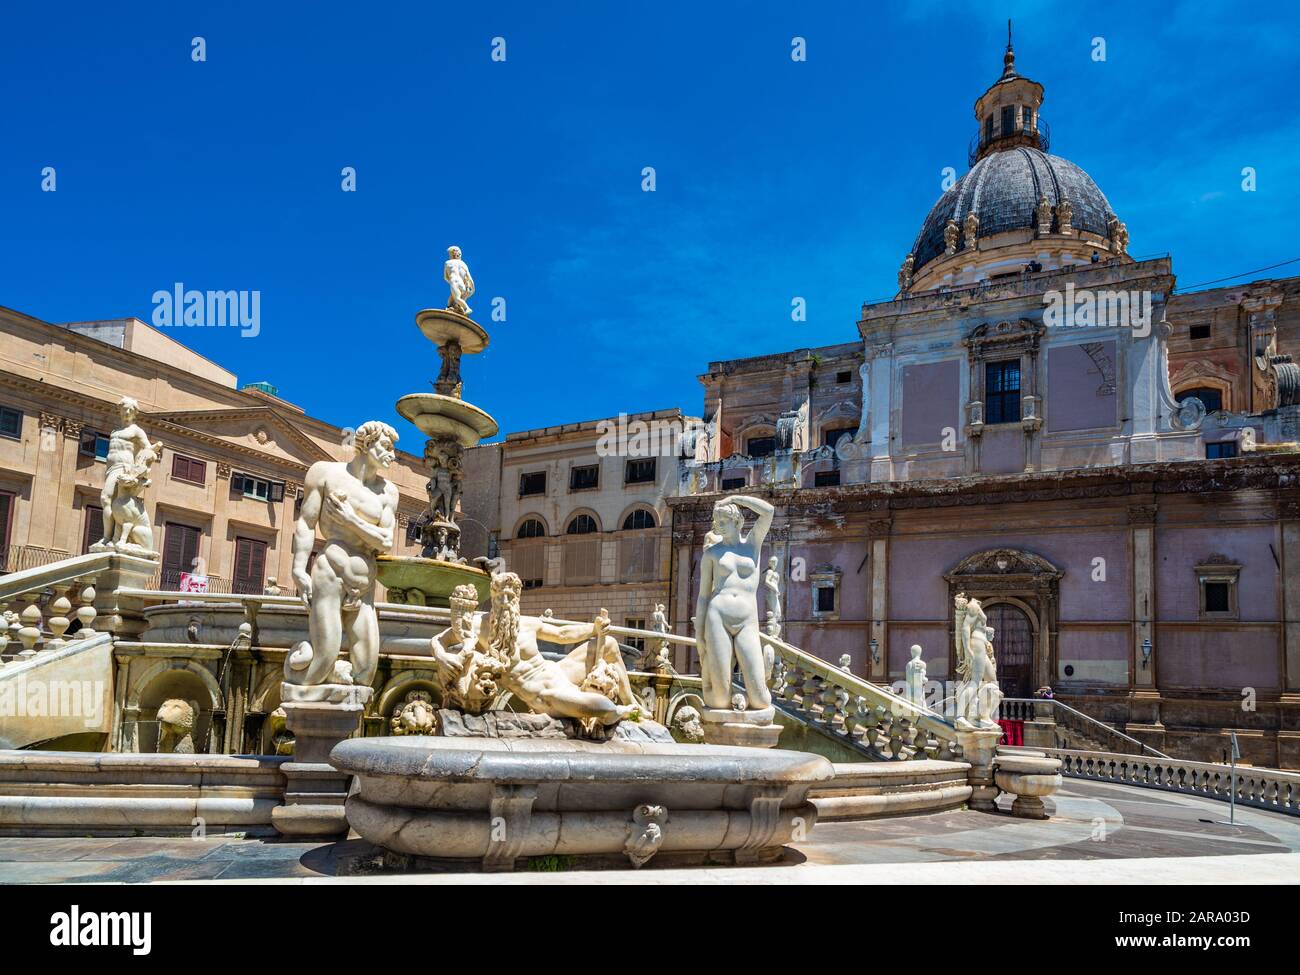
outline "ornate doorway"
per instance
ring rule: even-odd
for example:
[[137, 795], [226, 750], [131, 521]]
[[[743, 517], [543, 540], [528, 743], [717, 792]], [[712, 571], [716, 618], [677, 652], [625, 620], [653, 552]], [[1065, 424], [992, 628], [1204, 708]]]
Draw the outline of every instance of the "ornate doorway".
[[1028, 697], [1039, 687], [1053, 684], [1059, 605], [1059, 582], [1063, 573], [1041, 556], [1022, 550], [1001, 548], [979, 552], [966, 557], [944, 576], [950, 586], [947, 613], [950, 628], [949, 673], [954, 675], [956, 662], [954, 598], [960, 591], [980, 600], [995, 632], [993, 646], [1000, 684], [1005, 696]]
[[997, 603], [985, 608], [990, 626], [995, 630], [994, 641], [998, 680], [1004, 697], [1025, 698], [1032, 694], [1034, 633], [1029, 617], [1017, 606], [1007, 603]]

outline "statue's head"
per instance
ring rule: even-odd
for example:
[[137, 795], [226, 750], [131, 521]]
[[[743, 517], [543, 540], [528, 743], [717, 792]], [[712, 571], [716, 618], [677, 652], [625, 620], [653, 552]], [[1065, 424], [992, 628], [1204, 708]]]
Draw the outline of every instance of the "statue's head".
[[136, 399], [129, 397], [123, 397], [118, 403], [119, 414], [123, 422], [127, 424], [134, 422], [139, 410], [139, 405]]
[[491, 576], [491, 611], [489, 617], [489, 646], [494, 657], [507, 662], [514, 658], [520, 618], [519, 601], [522, 584], [519, 576], [513, 573], [502, 573]]
[[457, 245], [453, 245], [448, 248], [448, 257], [452, 259], [460, 259], [462, 255], [461, 249]]
[[722, 501], [715, 504], [712, 525], [713, 531], [724, 539], [733, 542], [739, 539], [744, 523], [744, 517], [738, 505], [731, 502]]
[[915, 644], [910, 647], [910, 655], [913, 660], [920, 660], [923, 650], [919, 644]]
[[957, 615], [960, 616], [964, 613], [968, 605], [968, 600], [964, 592], [962, 593], [958, 593], [955, 597], [954, 604]]
[[768, 562], [769, 568], [775, 571], [778, 567], [779, 563], [779, 558], [774, 555], [769, 558]]
[[395, 445], [399, 438], [394, 428], [384, 422], [371, 420], [364, 423], [355, 431], [353, 442], [358, 457], [368, 455], [379, 468], [388, 468], [395, 459]]
[[491, 597], [493, 607], [512, 605], [517, 606], [522, 588], [520, 577], [516, 573], [506, 572], [491, 576]]
[[193, 729], [195, 717], [195, 707], [190, 703], [180, 699], [167, 699], [158, 707], [157, 718], [160, 724], [169, 725], [181, 734], [188, 733]]

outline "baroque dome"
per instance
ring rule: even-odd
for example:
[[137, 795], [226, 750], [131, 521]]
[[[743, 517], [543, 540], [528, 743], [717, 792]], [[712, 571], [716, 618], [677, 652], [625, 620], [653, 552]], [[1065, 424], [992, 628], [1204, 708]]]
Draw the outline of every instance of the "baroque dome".
[[[1067, 199], [1072, 209], [1072, 225], [1075, 230], [1089, 232], [1105, 239], [1109, 234], [1108, 224], [1113, 212], [1104, 194], [1086, 172], [1070, 161], [1030, 146], [1023, 145], [986, 154], [935, 203], [924, 221], [912, 249], [916, 272], [945, 251], [944, 230], [950, 218], [961, 228], [972, 211], [978, 218], [977, 240], [1014, 229], [1036, 229], [1038, 202], [1045, 196], [1055, 215], [1059, 203]], [[1059, 230], [1059, 217], [1053, 216], [1053, 230]]]
[[915, 294], [938, 288], [960, 287], [1019, 274], [1052, 271], [1104, 259], [1127, 261], [1128, 231], [1092, 178], [1073, 162], [1050, 153], [1050, 132], [1040, 113], [1044, 92], [1043, 86], [1017, 72], [1009, 28], [1002, 75], [975, 101], [974, 114], [978, 127], [968, 151], [970, 170], [933, 205], [898, 273], [899, 294]]

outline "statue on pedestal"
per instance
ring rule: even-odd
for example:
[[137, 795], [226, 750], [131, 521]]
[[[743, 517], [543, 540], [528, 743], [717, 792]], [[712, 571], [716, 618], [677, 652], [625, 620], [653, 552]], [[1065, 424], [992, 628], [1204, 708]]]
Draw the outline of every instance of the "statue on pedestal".
[[[376, 556], [390, 551], [394, 542], [398, 489], [382, 475], [395, 459], [396, 430], [381, 421], [368, 421], [355, 432], [355, 456], [350, 462], [318, 461], [309, 468], [305, 481], [304, 495], [293, 539], [293, 577], [309, 613], [309, 641], [298, 643], [285, 659], [285, 684], [305, 686], [355, 684], [370, 686], [378, 663], [379, 631], [375, 606]], [[326, 539], [309, 573], [307, 564], [318, 525]], [[351, 668], [338, 660], [346, 631], [350, 650]]]
[[138, 401], [125, 396], [119, 403], [120, 427], [111, 433], [106, 463], [105, 481], [101, 494], [104, 535], [100, 541], [91, 546], [92, 551], [114, 550], [157, 559], [151, 524], [142, 498], [150, 483], [149, 468], [161, 456], [162, 442], [151, 443], [143, 430], [135, 422], [138, 411]]
[[461, 249], [454, 245], [448, 248], [448, 259], [444, 265], [444, 280], [449, 284], [450, 292], [447, 308], [469, 318], [471, 311], [465, 300], [473, 296], [475, 289], [473, 280], [468, 267], [462, 259]]
[[[760, 638], [757, 595], [762, 546], [774, 516], [774, 507], [762, 499], [736, 494], [715, 504], [712, 529], [705, 541], [701, 558], [699, 591], [696, 605], [697, 643], [702, 679], [702, 698], [710, 709], [729, 709], [732, 705], [732, 668], [738, 660], [750, 709], [762, 710], [772, 707], [767, 683], [769, 674]], [[744, 535], [744, 507], [758, 515], [749, 533]]]
[[955, 725], [960, 730], [997, 730], [996, 716], [1002, 695], [997, 679], [995, 659], [992, 644], [994, 633], [978, 600], [959, 592], [955, 598], [955, 614], [958, 675], [964, 679], [964, 686], [959, 690], [957, 699], [959, 715]]
[[909, 701], [919, 707], [925, 707], [925, 695], [924, 690], [927, 678], [927, 667], [921, 656], [923, 651], [921, 645], [911, 645], [910, 650], [910, 659], [906, 666], [905, 672], [906, 696]]

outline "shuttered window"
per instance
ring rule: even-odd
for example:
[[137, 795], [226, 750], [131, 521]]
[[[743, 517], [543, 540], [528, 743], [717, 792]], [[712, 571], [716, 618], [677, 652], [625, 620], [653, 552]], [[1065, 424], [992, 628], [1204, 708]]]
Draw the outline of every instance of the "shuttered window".
[[0, 572], [8, 566], [8, 552], [11, 541], [13, 515], [16, 495], [9, 492], [0, 492]]
[[199, 555], [201, 532], [198, 528], [169, 521], [165, 525], [161, 588], [173, 591], [179, 583], [181, 574], [194, 572], [194, 562]]
[[206, 478], [206, 462], [178, 454], [173, 454], [172, 471], [173, 479], [179, 480], [199, 485], [205, 484]]
[[85, 521], [82, 554], [89, 553], [90, 546], [102, 540], [104, 531], [102, 507], [88, 505], [84, 508], [85, 514]]
[[266, 554], [267, 546], [264, 541], [242, 537], [236, 537], [235, 562], [232, 583], [232, 592], [239, 594], [261, 594], [264, 588]]
[[564, 543], [563, 556], [564, 584], [568, 586], [595, 584], [599, 579], [600, 568], [601, 540], [597, 537], [590, 539], [569, 539]]

